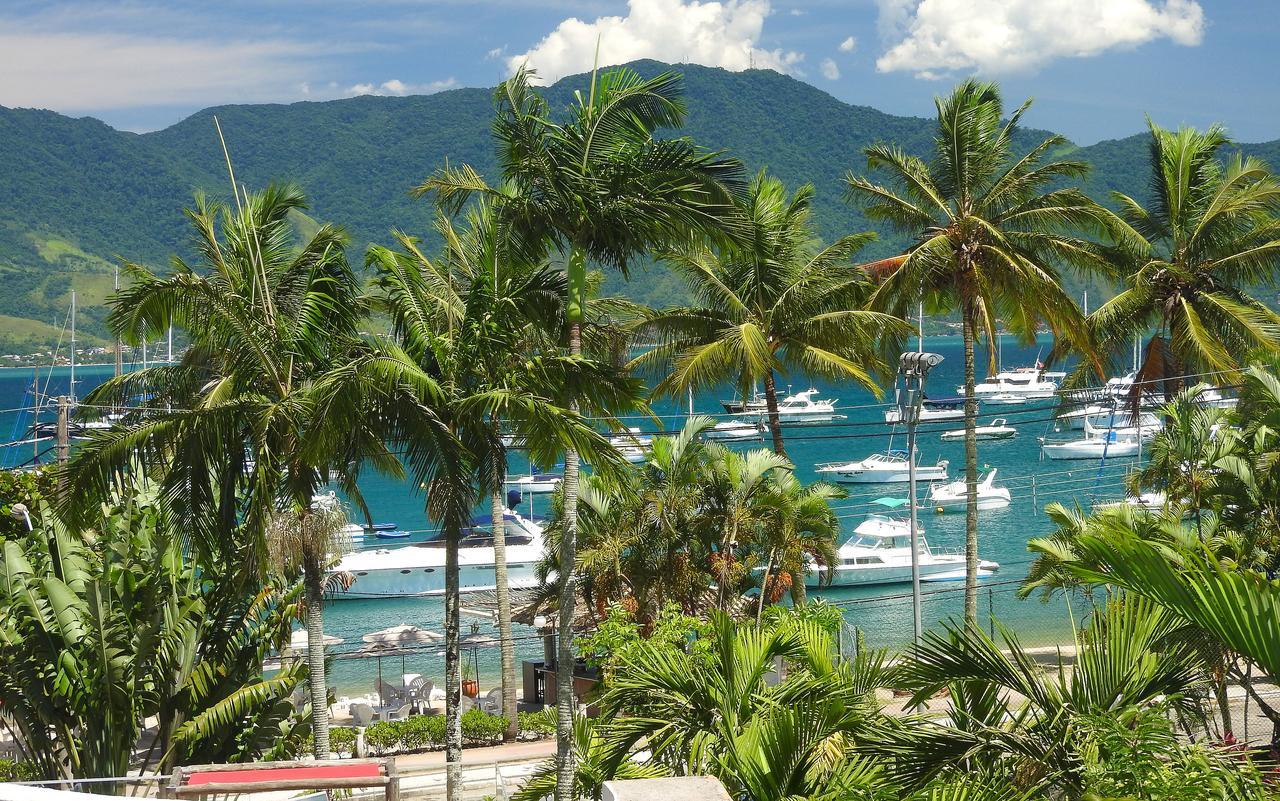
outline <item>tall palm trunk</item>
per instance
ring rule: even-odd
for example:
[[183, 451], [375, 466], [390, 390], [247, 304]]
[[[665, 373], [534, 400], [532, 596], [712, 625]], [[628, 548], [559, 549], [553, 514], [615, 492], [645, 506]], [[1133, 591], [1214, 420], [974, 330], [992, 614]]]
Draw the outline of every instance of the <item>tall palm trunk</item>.
[[790, 595], [792, 601], [793, 607], [799, 608], [804, 606], [807, 601], [807, 591], [805, 585], [806, 573], [794, 571], [790, 573], [791, 578]]
[[[574, 765], [573, 626], [576, 598], [576, 578], [574, 570], [576, 558], [577, 510], [579, 482], [579, 460], [577, 451], [569, 447], [565, 453], [565, 465], [563, 479], [563, 527], [559, 552], [559, 612], [557, 624], [556, 686], [557, 700], [557, 740], [555, 801], [574, 801]], [[586, 298], [585, 254], [578, 247], [570, 251], [567, 268], [568, 290], [567, 318], [569, 323], [568, 346], [570, 356], [581, 356], [581, 323], [584, 318]], [[576, 401], [571, 401], [570, 410], [576, 413], [578, 409]]]
[[[504, 501], [501, 489], [495, 489], [491, 497], [491, 515], [493, 519], [493, 543], [495, 563], [495, 579], [498, 613], [498, 622], [500, 645], [503, 714], [508, 721], [503, 740], [510, 741], [516, 738], [518, 731], [518, 722], [515, 680], [515, 660], [512, 630], [512, 616], [505, 548]], [[503, 476], [505, 463], [495, 465], [498, 469], [494, 476]], [[504, 462], [503, 457], [498, 456], [495, 461]]]
[[[965, 303], [962, 312], [963, 321], [965, 412], [965, 453], [966, 515], [964, 616], [967, 623], [976, 625], [977, 613], [978, 541], [977, 496], [977, 444], [976, 429], [977, 403], [975, 393], [976, 380], [975, 371], [975, 334], [972, 307]], [[915, 459], [915, 454], [910, 454], [909, 458]]]
[[756, 622], [757, 628], [760, 624], [762, 619], [762, 613], [765, 600], [765, 596], [770, 584], [775, 561], [775, 551], [770, 549], [766, 566], [762, 579], [758, 600], [756, 616]]
[[308, 555], [304, 571], [304, 591], [307, 616], [306, 625], [308, 642], [307, 650], [314, 750], [317, 759], [327, 759], [331, 757], [329, 729], [328, 701], [323, 638], [323, 588], [324, 574], [317, 561]]
[[774, 452], [781, 456], [786, 456], [780, 422], [776, 386], [773, 370], [769, 369], [765, 375], [764, 384], [769, 427], [772, 435]]
[[461, 754], [462, 750], [460, 653], [460, 608], [459, 550], [460, 532], [456, 521], [450, 521], [446, 533], [445, 594], [445, 710], [446, 723], [445, 734], [447, 801], [460, 801], [462, 789]]

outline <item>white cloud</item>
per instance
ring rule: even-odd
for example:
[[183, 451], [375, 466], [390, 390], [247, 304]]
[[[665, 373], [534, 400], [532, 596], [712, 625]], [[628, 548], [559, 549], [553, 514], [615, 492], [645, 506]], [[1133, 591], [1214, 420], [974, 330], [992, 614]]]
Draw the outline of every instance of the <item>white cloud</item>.
[[11, 20], [0, 21], [0, 106], [35, 107], [78, 112], [126, 107], [251, 102], [294, 96], [313, 66], [314, 49], [304, 43], [285, 40], [201, 40], [104, 32], [74, 32], [25, 28]]
[[350, 87], [344, 94], [353, 95], [401, 96], [431, 94], [455, 87], [457, 82], [454, 76], [446, 79], [419, 84], [406, 83], [398, 79], [391, 79], [376, 85], [372, 83], [360, 83]]
[[1196, 0], [974, 0], [879, 0], [881, 33], [895, 43], [876, 61], [879, 71], [909, 71], [923, 78], [941, 77], [957, 71], [977, 70], [998, 75], [1032, 70], [1060, 57], [1088, 57], [1113, 48], [1133, 47], [1161, 37], [1186, 46], [1200, 43], [1205, 23], [1203, 10]]
[[804, 9], [796, 8], [792, 8], [789, 12], [790, 16], [797, 17], [803, 16], [807, 13]]
[[845, 53], [852, 52], [856, 49], [857, 41], [854, 36], [849, 36], [840, 43], [838, 47], [840, 51]]
[[838, 66], [831, 58], [824, 58], [820, 65], [820, 71], [824, 78], [834, 81], [840, 79], [840, 71]]
[[590, 22], [568, 17], [529, 51], [509, 57], [506, 64], [513, 71], [526, 63], [548, 82], [592, 69], [598, 40], [600, 65], [614, 65], [642, 58], [717, 66], [732, 70], [743, 70], [753, 66], [791, 73], [804, 56], [800, 53], [759, 47], [765, 19], [771, 14], [770, 0], [726, 0], [722, 2], [691, 0], [629, 0], [627, 16], [604, 16]]
[[506, 51], [506, 47], [504, 46], [492, 48], [486, 53], [485, 60], [494, 60], [504, 55]]

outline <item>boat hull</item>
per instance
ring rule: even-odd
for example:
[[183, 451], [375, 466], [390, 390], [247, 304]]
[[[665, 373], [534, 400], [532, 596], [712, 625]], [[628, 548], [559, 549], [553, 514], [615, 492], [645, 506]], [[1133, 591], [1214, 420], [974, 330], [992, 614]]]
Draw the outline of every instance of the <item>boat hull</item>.
[[1085, 447], [1078, 442], [1073, 443], [1051, 444], [1042, 445], [1042, 449], [1046, 457], [1052, 460], [1095, 460], [1105, 458], [1124, 458], [1137, 455], [1140, 446], [1135, 442], [1118, 442], [1106, 444], [1105, 452], [1101, 445], [1090, 444]]
[[[907, 467], [895, 470], [859, 470], [855, 469], [847, 471], [822, 471], [826, 476], [839, 483], [862, 484], [897, 483], [905, 483], [910, 481]], [[916, 467], [916, 480], [920, 482], [943, 481], [947, 479], [946, 469], [935, 466]]]
[[[909, 583], [912, 579], [912, 570], [909, 562], [894, 564], [868, 566], [862, 565], [836, 565], [830, 584], [822, 583], [827, 567], [817, 567], [811, 569], [806, 579], [806, 587], [813, 589], [841, 587], [870, 586], [884, 584]], [[945, 576], [959, 571], [962, 578], [965, 568], [964, 556], [934, 556], [921, 562], [919, 568], [922, 580], [944, 580]], [[994, 562], [984, 562], [980, 571], [989, 574], [999, 567]]]
[[[354, 579], [346, 590], [334, 590], [331, 596], [333, 600], [362, 600], [413, 597], [442, 596], [445, 588], [444, 549], [439, 547], [407, 546], [388, 550], [387, 566], [367, 567], [353, 565], [354, 569], [346, 571]], [[492, 590], [496, 587], [493, 548], [462, 548], [459, 554], [459, 585], [462, 593]], [[535, 572], [542, 548], [523, 545], [509, 547], [507, 551], [508, 583], [511, 588], [529, 588], [541, 586]]]

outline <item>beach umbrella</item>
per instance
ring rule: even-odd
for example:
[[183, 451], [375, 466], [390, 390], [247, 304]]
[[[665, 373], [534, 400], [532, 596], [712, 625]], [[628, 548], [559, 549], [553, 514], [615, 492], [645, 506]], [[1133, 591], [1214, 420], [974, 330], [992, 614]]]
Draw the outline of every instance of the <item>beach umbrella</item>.
[[[408, 624], [402, 624], [367, 634], [362, 637], [363, 641], [373, 646], [397, 647], [402, 661], [401, 680], [404, 688], [405, 662], [405, 655], [412, 651], [403, 646], [425, 645], [441, 641], [445, 638], [440, 633]], [[379, 652], [378, 671], [379, 692], [381, 693], [382, 678], [381, 669], [381, 655], [390, 655], [385, 652]]]
[[[304, 629], [293, 630], [289, 643], [281, 652], [281, 656], [297, 656], [305, 652], [308, 646], [308, 632]], [[323, 645], [327, 647], [340, 644], [345, 641], [341, 638], [329, 635], [323, 635], [322, 639]]]

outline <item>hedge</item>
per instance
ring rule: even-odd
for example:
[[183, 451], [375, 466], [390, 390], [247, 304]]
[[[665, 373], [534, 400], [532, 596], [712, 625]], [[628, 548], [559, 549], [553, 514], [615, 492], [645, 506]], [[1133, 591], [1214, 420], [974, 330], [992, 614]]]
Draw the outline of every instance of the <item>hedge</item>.
[[[365, 743], [372, 754], [385, 755], [422, 750], [436, 750], [444, 747], [445, 735], [445, 716], [428, 716], [422, 715], [399, 720], [376, 722], [365, 729]], [[461, 721], [463, 744], [475, 746], [500, 743], [508, 721], [504, 716], [491, 715], [479, 709], [473, 708], [462, 714]], [[336, 727], [330, 732], [335, 751], [347, 750], [338, 746], [334, 733], [343, 727]], [[354, 748], [354, 730], [348, 728], [351, 743]], [[343, 733], [341, 742], [346, 742], [347, 735]]]

